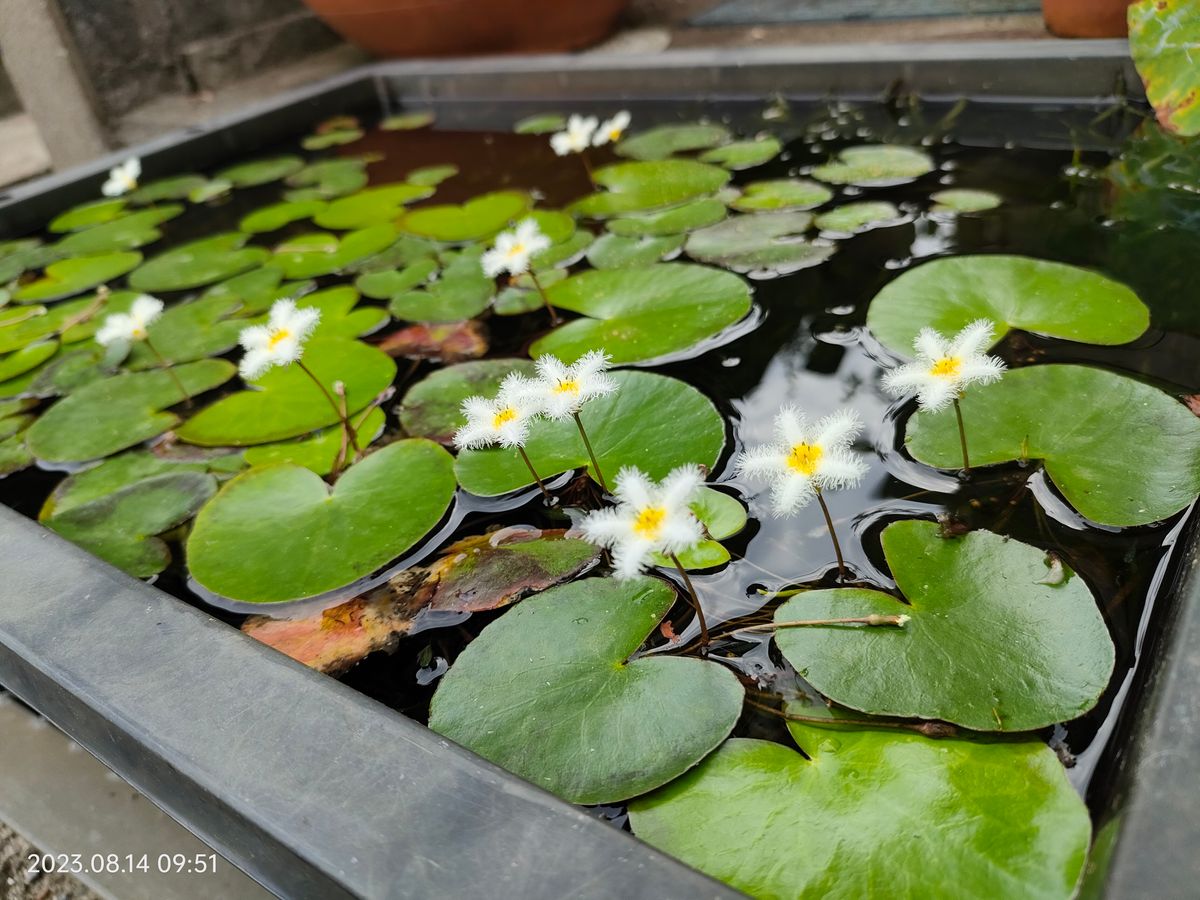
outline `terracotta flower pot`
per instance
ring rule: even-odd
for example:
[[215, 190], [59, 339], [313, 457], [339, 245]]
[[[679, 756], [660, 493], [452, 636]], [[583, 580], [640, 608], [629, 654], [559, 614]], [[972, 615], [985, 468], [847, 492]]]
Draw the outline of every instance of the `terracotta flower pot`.
[[485, 53], [562, 51], [581, 48], [606, 36], [629, 0], [304, 0], [316, 14], [348, 40], [379, 56], [428, 56]]
[[1047, 28], [1058, 37], [1071, 38], [1119, 38], [1127, 35], [1127, 8], [1133, 0], [1042, 0], [1043, 15]]

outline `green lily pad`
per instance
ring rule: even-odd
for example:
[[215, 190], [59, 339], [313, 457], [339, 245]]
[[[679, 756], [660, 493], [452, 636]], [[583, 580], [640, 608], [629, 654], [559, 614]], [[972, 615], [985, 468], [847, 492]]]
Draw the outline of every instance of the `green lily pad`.
[[245, 162], [222, 170], [213, 177], [217, 179], [228, 181], [238, 188], [249, 188], [280, 180], [299, 172], [306, 165], [302, 157], [286, 155], [276, 157]]
[[321, 313], [321, 318], [313, 334], [317, 337], [333, 337], [354, 338], [373, 333], [388, 323], [390, 316], [386, 310], [371, 305], [358, 306], [359, 292], [353, 287], [346, 284], [308, 294], [297, 300], [297, 307], [318, 309]]
[[37, 399], [0, 400], [0, 440], [6, 440], [23, 431], [37, 418], [28, 412], [38, 404]]
[[[149, 326], [148, 334], [155, 351], [172, 364], [186, 362], [224, 354], [237, 345], [239, 335], [246, 322], [229, 318], [242, 307], [238, 299], [227, 296], [209, 296], [168, 307], [158, 319]], [[131, 348], [128, 364], [131, 369], [145, 369], [160, 365], [159, 357], [142, 342], [138, 342]]]
[[781, 141], [772, 136], [765, 136], [757, 139], [733, 142], [707, 151], [698, 157], [701, 162], [717, 164], [734, 171], [744, 170], [764, 164], [777, 156], [782, 149]]
[[[163, 411], [182, 402], [180, 389], [169, 372], [157, 370], [141, 373], [126, 373], [95, 381], [80, 388], [51, 407], [28, 429], [27, 442], [30, 450], [38, 459], [50, 462], [82, 462], [106, 456], [155, 437], [174, 427], [181, 421], [178, 415]], [[173, 372], [191, 397], [223, 384], [237, 371], [232, 364], [223, 360], [204, 360], [173, 367]]]
[[456, 243], [490, 238], [507, 227], [513, 221], [523, 217], [529, 207], [529, 197], [524, 193], [513, 191], [500, 191], [479, 196], [462, 205], [453, 204], [429, 206], [409, 212], [400, 223], [402, 229], [411, 233], [441, 241]]
[[45, 398], [64, 395], [92, 382], [113, 375], [123, 351], [119, 348], [104, 348], [90, 342], [80, 347], [59, 346], [55, 354], [38, 366], [0, 384], [0, 397], [32, 397]]
[[198, 515], [186, 545], [190, 575], [205, 589], [233, 600], [256, 603], [276, 603], [312, 597], [345, 587], [403, 555], [439, 523], [453, 499], [455, 488], [451, 456], [435, 443], [412, 438], [387, 445], [346, 470], [332, 488], [310, 469], [288, 463], [253, 468], [228, 482]]
[[85, 202], [59, 215], [48, 224], [47, 230], [53, 233], [66, 233], [88, 228], [115, 220], [125, 215], [128, 202], [125, 198], [114, 198]]
[[908, 183], [934, 170], [933, 160], [924, 152], [916, 148], [894, 145], [866, 145], [847, 148], [840, 152], [837, 161], [813, 168], [812, 177], [831, 184], [849, 184], [866, 187], [898, 185]]
[[1029, 731], [1078, 717], [1093, 707], [1111, 678], [1115, 653], [1106, 625], [1087, 586], [1067, 566], [1058, 584], [1047, 584], [1048, 560], [1043, 550], [983, 530], [958, 538], [943, 538], [938, 523], [910, 520], [893, 523], [882, 532], [883, 553], [907, 604], [881, 591], [850, 588], [804, 592], [777, 609], [775, 621], [906, 614], [912, 618], [902, 627], [813, 626], [776, 629], [775, 640], [780, 650], [809, 684], [841, 705], [873, 714], [944, 720], [978, 731]]
[[360, 140], [364, 135], [364, 131], [359, 128], [338, 128], [306, 136], [301, 143], [304, 150], [316, 151], [344, 145]]
[[726, 205], [717, 198], [708, 197], [686, 202], [678, 206], [651, 213], [610, 219], [606, 224], [607, 230], [614, 234], [631, 237], [638, 236], [665, 236], [682, 234], [717, 223], [727, 216]]
[[[224, 397], [199, 412], [176, 431], [181, 440], [203, 446], [245, 446], [283, 440], [303, 435], [338, 422], [338, 418], [328, 401], [297, 365], [271, 368], [253, 383], [254, 388]], [[396, 372], [395, 362], [376, 348], [344, 338], [313, 338], [305, 347], [304, 362], [332, 394], [334, 382], [341, 381], [345, 386], [349, 411], [354, 413], [362, 409], [391, 384]]]
[[204, 297], [236, 298], [242, 304], [240, 315], [251, 316], [266, 312], [279, 299], [295, 299], [312, 290], [316, 283], [309, 280], [304, 280], [284, 282], [282, 269], [267, 265], [229, 278], [210, 287], [204, 292]]
[[369, 179], [366, 169], [368, 158], [338, 158], [313, 163], [289, 177], [286, 183], [300, 189], [284, 193], [284, 199], [288, 202], [310, 202], [314, 200], [327, 200], [354, 194], [367, 186]]
[[588, 217], [605, 218], [622, 214], [646, 212], [676, 205], [712, 194], [727, 184], [731, 177], [729, 172], [722, 168], [690, 160], [671, 159], [654, 162], [621, 163], [600, 168], [594, 174], [595, 182], [605, 190], [587, 196], [571, 205], [571, 211]]
[[1149, 310], [1127, 286], [1090, 271], [1065, 264], [1015, 256], [985, 255], [942, 258], [916, 267], [887, 284], [870, 303], [866, 323], [876, 338], [892, 351], [908, 358], [913, 352], [913, 341], [921, 329], [927, 326], [951, 335], [979, 318], [995, 322], [997, 341], [1014, 328], [1068, 340], [1105, 345], [1123, 344], [1138, 338], [1149, 326]]
[[371, 226], [393, 223], [403, 215], [405, 204], [431, 196], [434, 192], [431, 187], [402, 183], [392, 183], [369, 188], [332, 201], [325, 209], [313, 216], [314, 223], [322, 228], [337, 230], [363, 229]]
[[345, 270], [352, 265], [376, 255], [391, 245], [396, 237], [394, 225], [384, 222], [352, 231], [341, 237], [327, 233], [310, 233], [293, 238], [277, 248], [271, 260], [272, 266], [280, 268], [287, 279], [308, 279], [331, 274]]
[[44, 520], [47, 527], [113, 565], [136, 577], [147, 577], [158, 574], [170, 563], [171, 554], [166, 542], [155, 536], [186, 522], [217, 490], [216, 481], [211, 475], [193, 471], [179, 471], [172, 474], [163, 474], [140, 481], [91, 502], [82, 504]]
[[981, 743], [881, 730], [853, 730], [789, 723], [788, 727], [804, 755], [773, 741], [733, 738], [680, 779], [630, 805], [631, 826], [639, 838], [751, 896], [857, 898], [883, 895], [910, 898], [928, 896], [931, 885], [953, 885], [953, 896], [967, 898], [1019, 897], [1025, 900], [1058, 900], [1072, 896], [1085, 866], [1091, 827], [1086, 807], [1068, 781], [1053, 751], [1040, 741]]
[[744, 691], [734, 674], [720, 665], [695, 658], [661, 655], [635, 656], [635, 652], [675, 602], [674, 592], [661, 582], [644, 577], [625, 582], [591, 578], [554, 588], [526, 600], [486, 627], [460, 655], [442, 680], [431, 703], [429, 727], [497, 764], [571, 802], [593, 804], [619, 801], [665, 784], [694, 765], [725, 739], [740, 715]]
[[157, 225], [183, 214], [184, 206], [172, 204], [144, 210], [123, 216], [112, 221], [76, 231], [58, 242], [54, 249], [64, 254], [79, 255], [107, 253], [135, 249], [158, 240], [163, 236]]
[[24, 285], [13, 295], [18, 302], [47, 302], [72, 296], [113, 280], [136, 268], [142, 260], [142, 255], [135, 251], [129, 251], [76, 257], [54, 262], [47, 266], [42, 278]]
[[225, 198], [231, 193], [235, 186], [232, 182], [221, 179], [214, 179], [197, 186], [188, 192], [187, 199], [194, 204], [209, 203]]
[[514, 132], [520, 134], [528, 134], [541, 135], [564, 130], [568, 121], [565, 115], [554, 113], [546, 113], [544, 114], [536, 114], [519, 120], [514, 126]]
[[480, 245], [444, 255], [444, 267], [439, 279], [426, 285], [423, 289], [404, 292], [392, 296], [388, 308], [396, 318], [419, 322], [453, 322], [471, 318], [486, 310], [496, 290], [495, 281], [483, 274], [479, 260], [484, 249]]
[[750, 212], [759, 211], [778, 211], [811, 209], [824, 203], [832, 198], [833, 194], [826, 186], [807, 179], [796, 178], [753, 182], [744, 187], [740, 196], [733, 200], [730, 205], [738, 210]]
[[[747, 522], [747, 509], [736, 497], [705, 486], [690, 505], [691, 510], [704, 527], [707, 537], [694, 547], [679, 553], [678, 557], [685, 569], [692, 570], [712, 568], [726, 564], [731, 558], [729, 551], [719, 542], [742, 532]], [[670, 567], [674, 565], [673, 561], [661, 554], [653, 554], [655, 565]]]
[[[536, 270], [543, 285], [548, 284], [542, 275], [573, 264], [579, 260], [593, 243], [594, 235], [586, 229], [579, 229], [566, 239], [531, 256], [531, 265]], [[527, 279], [528, 275], [521, 275], [518, 280]]]
[[60, 346], [58, 340], [47, 340], [30, 344], [4, 356], [0, 357], [0, 385], [37, 367], [55, 354]]
[[211, 284], [257, 267], [271, 257], [265, 248], [244, 246], [249, 239], [249, 235], [235, 232], [227, 232], [190, 242], [162, 253], [145, 262], [129, 276], [131, 290], [153, 293], [187, 290]]
[[[263, 444], [247, 448], [243, 454], [246, 463], [252, 466], [261, 466], [284, 463], [294, 464], [309, 469], [319, 475], [328, 475], [332, 470], [343, 440], [343, 430], [340, 425], [321, 430], [311, 437], [298, 440]], [[384, 413], [378, 408], [373, 408], [366, 416], [358, 415], [351, 420], [360, 447], [365, 448], [383, 432], [385, 421]], [[353, 458], [353, 451], [349, 450], [348, 460]]]
[[310, 218], [326, 208], [327, 204], [321, 200], [312, 200], [303, 202], [286, 202], [269, 205], [243, 218], [239, 224], [239, 230], [252, 234], [266, 233], [280, 229], [293, 222]]
[[459, 168], [452, 164], [442, 164], [423, 167], [410, 171], [405, 177], [405, 182], [420, 186], [434, 187], [459, 173]]
[[930, 211], [934, 213], [968, 213], [985, 211], [999, 207], [1003, 202], [1000, 196], [989, 191], [969, 189], [950, 189], [932, 193], [930, 198], [935, 204]]
[[23, 434], [19, 433], [9, 438], [0, 440], [0, 478], [29, 467], [35, 462], [33, 455], [29, 451], [25, 443]]
[[847, 234], [855, 233], [898, 221], [902, 215], [897, 206], [885, 201], [862, 201], [843, 205], [816, 216], [814, 223], [817, 228], [826, 231]]
[[[53, 251], [43, 247], [40, 239], [31, 238], [0, 242], [0, 284], [6, 284], [19, 278], [25, 271], [37, 268], [54, 261], [57, 256]], [[10, 289], [0, 287], [0, 307], [4, 306], [12, 299]]]
[[812, 222], [812, 214], [805, 212], [745, 214], [729, 218], [718, 224], [694, 232], [688, 237], [685, 249], [689, 256], [700, 261], [712, 262], [754, 278], [778, 276], [821, 264], [835, 252], [836, 246], [826, 242], [805, 240], [802, 236]]
[[[643, 371], [620, 371], [613, 374], [619, 388], [615, 393], [593, 400], [579, 413], [603, 471], [613, 477], [624, 466], [636, 466], [655, 480], [663, 477], [680, 465], [714, 466], [725, 442], [724, 422], [711, 401], [696, 389], [675, 379]], [[516, 450], [496, 448], [460, 451], [455, 468], [462, 488], [479, 496], [497, 496], [532, 484], [532, 478]], [[589, 468], [590, 460], [573, 420], [540, 420], [532, 425], [525, 449], [542, 479], [571, 470]]]
[[[1142, 525], [1166, 519], [1189, 505], [1200, 492], [1200, 420], [1173, 397], [1142, 382], [1101, 369], [1074, 365], [1041, 365], [1011, 370], [997, 383], [971, 389], [961, 401], [973, 467], [1027, 459], [1041, 459], [1051, 480], [1071, 505], [1091, 521], [1114, 526]], [[910, 419], [906, 440], [908, 451], [922, 463], [947, 468], [959, 468], [962, 460], [954, 417], [922, 412]]]
[[628, 237], [610, 233], [603, 235], [590, 245], [587, 254], [588, 261], [596, 269], [610, 269], [640, 267], [651, 265], [679, 252], [685, 243], [686, 237], [682, 235], [654, 237]]
[[642, 161], [658, 161], [679, 153], [716, 147], [729, 141], [731, 136], [728, 130], [720, 125], [705, 123], [659, 126], [624, 139], [615, 147], [618, 155]]
[[736, 275], [702, 266], [674, 263], [631, 269], [582, 272], [546, 289], [553, 307], [583, 314], [588, 317], [568, 322], [535, 341], [530, 350], [534, 356], [550, 353], [562, 359], [576, 359], [589, 349], [603, 346], [617, 363], [645, 361], [689, 349], [742, 319], [751, 309], [750, 293], [745, 283]]
[[435, 114], [431, 111], [415, 111], [391, 115], [383, 119], [379, 124], [379, 128], [384, 131], [392, 131], [415, 130], [429, 126], [435, 121]]
[[429, 259], [436, 260], [440, 249], [438, 244], [408, 235], [401, 234], [392, 245], [374, 256], [354, 264], [348, 267], [351, 272], [368, 273], [385, 271], [391, 269], [406, 267], [417, 262]]
[[375, 299], [387, 299], [400, 295], [424, 284], [438, 271], [438, 263], [432, 259], [423, 259], [412, 263], [402, 270], [392, 269], [366, 273], [358, 277], [355, 282], [355, 287], [366, 296]]
[[129, 195], [129, 200], [136, 205], [147, 205], [161, 202], [187, 199], [190, 193], [208, 184], [208, 179], [198, 174], [187, 174], [156, 180], [142, 185]]
[[1167, 130], [1186, 136], [1200, 135], [1200, 76], [1197, 72], [1194, 57], [1200, 46], [1200, 25], [1194, 0], [1140, 0], [1130, 4], [1128, 15], [1130, 50], [1136, 67], [1144, 83], [1147, 95], [1157, 114], [1158, 121]]
[[455, 432], [467, 423], [461, 412], [461, 404], [467, 397], [477, 395], [492, 396], [497, 392], [504, 377], [513, 372], [532, 377], [535, 371], [535, 364], [525, 359], [491, 359], [466, 362], [438, 369], [411, 387], [405, 395], [398, 409], [400, 423], [407, 435], [428, 438], [447, 446], [452, 446]]

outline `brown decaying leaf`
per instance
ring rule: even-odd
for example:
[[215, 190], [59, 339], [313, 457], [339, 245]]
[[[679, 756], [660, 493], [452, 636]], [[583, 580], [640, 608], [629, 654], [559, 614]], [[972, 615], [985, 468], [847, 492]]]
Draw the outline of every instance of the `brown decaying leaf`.
[[380, 349], [394, 357], [437, 360], [447, 363], [459, 362], [482, 357], [488, 350], [487, 332], [483, 324], [475, 320], [468, 320], [454, 323], [419, 323], [408, 326], [386, 336], [378, 345]]
[[599, 550], [565, 531], [515, 527], [466, 538], [446, 548], [430, 565], [406, 569], [377, 589], [313, 616], [292, 620], [253, 615], [242, 624], [243, 632], [316, 670], [335, 675], [344, 672], [372, 651], [394, 652], [402, 636], [409, 633], [428, 613], [468, 613], [500, 608], [571, 578], [590, 567], [598, 558]]
[[1191, 394], [1183, 397], [1183, 400], [1188, 409], [1197, 416], [1200, 417], [1200, 394]]

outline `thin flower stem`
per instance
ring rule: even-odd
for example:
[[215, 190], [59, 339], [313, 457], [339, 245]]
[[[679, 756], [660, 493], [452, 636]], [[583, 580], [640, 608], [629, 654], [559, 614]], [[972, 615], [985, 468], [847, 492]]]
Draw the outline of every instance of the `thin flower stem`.
[[190, 394], [168, 361], [153, 344], [148, 336], [144, 340], [145, 345], [156, 359], [160, 367], [167, 372], [178, 389], [186, 406], [190, 408], [192, 405], [192, 399]]
[[597, 479], [602, 489], [608, 494], [610, 491], [595, 454], [578, 412], [572, 414], [588, 453], [593, 468], [597, 476]]
[[319, 389], [330, 405], [346, 433], [347, 440], [356, 453], [361, 452], [352, 426], [336, 400], [320, 380], [305, 364], [302, 360], [297, 360], [296, 364], [310, 379]]
[[[354, 426], [349, 429], [344, 427], [340, 431], [339, 449], [335, 458], [331, 472], [331, 478], [336, 480], [345, 465], [348, 452], [348, 436]], [[339, 410], [344, 420], [349, 420], [346, 411], [346, 402], [344, 385], [339, 382], [334, 386], [339, 402]], [[357, 456], [355, 462], [359, 461]], [[358, 455], [361, 456], [361, 450]]]
[[931, 738], [955, 737], [959, 731], [957, 727], [951, 724], [937, 721], [919, 722], [899, 722], [870, 718], [835, 718], [818, 716], [807, 716], [791, 713], [747, 699], [745, 703], [754, 708], [780, 717], [787, 721], [825, 725], [850, 725], [913, 731]]
[[706, 655], [710, 640], [706, 621], [700, 601], [689, 576], [675, 553], [670, 553], [669, 557], [677, 569], [685, 585], [689, 601], [697, 616], [701, 631], [700, 648], [702, 655]]
[[815, 491], [817, 499], [822, 510], [835, 551], [838, 565], [839, 575], [839, 582], [845, 582], [847, 573], [844, 560], [831, 515], [820, 488], [816, 488]]
[[873, 614], [868, 616], [804, 620], [795, 620], [748, 626], [733, 630], [730, 634], [750, 632], [768, 632], [782, 628], [839, 625], [890, 626], [903, 626], [908, 618], [903, 615], [885, 615]]
[[535, 469], [525, 450], [521, 445], [516, 448], [542, 493], [547, 502], [552, 502], [553, 498]]
[[967, 441], [962, 413], [958, 398], [954, 398], [953, 403], [956, 414], [961, 446], [963, 461], [963, 470], [964, 474], [969, 474], [971, 470], [969, 459]]
[[581, 150], [579, 156], [586, 174], [591, 184], [595, 187], [596, 183], [592, 166], [586, 150]]
[[538, 292], [551, 318], [551, 324], [555, 326], [559, 325], [561, 321], [535, 271], [531, 266], [528, 273]]

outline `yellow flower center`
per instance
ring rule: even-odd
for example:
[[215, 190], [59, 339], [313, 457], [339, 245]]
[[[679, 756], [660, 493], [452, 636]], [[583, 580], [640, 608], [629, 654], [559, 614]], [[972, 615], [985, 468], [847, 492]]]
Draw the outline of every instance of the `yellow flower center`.
[[952, 378], [957, 377], [960, 373], [962, 365], [962, 360], [958, 357], [944, 357], [934, 362], [930, 370], [930, 374], [936, 376]]
[[824, 451], [819, 445], [799, 443], [792, 447], [787, 456], [787, 466], [798, 473], [811, 477], [815, 474]]
[[618, 128], [614, 128], [609, 131], [609, 137], [611, 141], [616, 141], [620, 139], [623, 133], [622, 129]]
[[268, 342], [268, 348], [273, 350], [283, 341], [290, 337], [290, 332], [286, 329], [281, 328], [271, 333]]
[[499, 429], [504, 425], [514, 420], [518, 417], [518, 413], [516, 409], [512, 407], [506, 407], [495, 414], [492, 423], [494, 429]]
[[146, 328], [141, 326], [135, 326], [132, 331], [132, 337], [136, 340], [144, 340], [147, 336]]
[[564, 393], [577, 394], [581, 391], [578, 381], [574, 380], [564, 380], [558, 382], [553, 391], [560, 394]]
[[666, 517], [666, 508], [650, 506], [644, 508], [638, 512], [633, 524], [633, 530], [642, 537], [648, 540], [653, 540], [657, 539], [662, 530]]
[[525, 247], [523, 243], [516, 243], [510, 247], [507, 253], [507, 257], [511, 259], [515, 258], [525, 253]]

